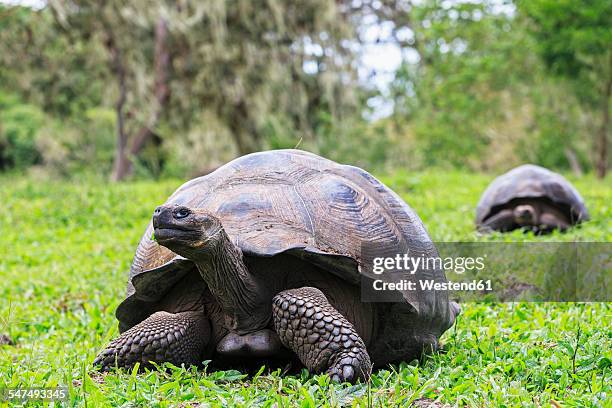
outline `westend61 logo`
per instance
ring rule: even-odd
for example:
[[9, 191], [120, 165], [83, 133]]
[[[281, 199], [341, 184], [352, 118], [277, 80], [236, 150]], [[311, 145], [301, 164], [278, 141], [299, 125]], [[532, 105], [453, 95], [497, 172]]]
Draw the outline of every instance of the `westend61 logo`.
[[[491, 280], [474, 279], [469, 281], [458, 282], [451, 280], [442, 283], [435, 277], [435, 273], [422, 273], [426, 271], [444, 271], [462, 274], [469, 272], [482, 272], [485, 268], [485, 256], [471, 257], [433, 257], [422, 254], [413, 257], [408, 253], [385, 257], [375, 257], [372, 262], [372, 273], [376, 275], [389, 274], [395, 274], [391, 280], [376, 279], [372, 282], [372, 286], [375, 291], [393, 290], [400, 291], [493, 291]], [[414, 275], [418, 272], [431, 278], [407, 279], [402, 279], [400, 275], [407, 274]]]
[[429, 301], [431, 292], [449, 292], [449, 297], [461, 302], [503, 301], [612, 302], [612, 243], [604, 242], [451, 242], [411, 242], [363, 243], [361, 249], [361, 288], [362, 300], [368, 302], [398, 302], [408, 298], [412, 301]]

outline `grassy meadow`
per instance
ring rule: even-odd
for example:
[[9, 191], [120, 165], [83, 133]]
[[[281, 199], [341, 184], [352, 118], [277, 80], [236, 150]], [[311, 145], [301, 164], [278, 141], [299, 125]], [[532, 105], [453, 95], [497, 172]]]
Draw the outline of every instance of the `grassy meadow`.
[[[228, 406], [261, 407], [376, 406], [405, 406], [424, 398], [455, 406], [486, 407], [609, 407], [612, 390], [612, 303], [533, 303], [465, 304], [457, 324], [442, 337], [443, 350], [422, 359], [375, 372], [369, 385], [333, 385], [325, 375], [286, 376], [265, 369], [248, 376], [236, 371], [208, 372], [204, 369], [171, 367], [139, 373], [120, 371], [102, 375], [90, 369], [96, 353], [118, 332], [114, 312], [124, 295], [127, 272], [138, 241], [155, 206], [163, 202], [182, 180], [146, 181], [114, 185], [88, 180], [81, 183], [13, 175], [0, 178], [0, 334], [8, 335], [15, 344], [0, 346], [0, 387], [69, 387], [68, 406]], [[587, 202], [593, 220], [567, 233], [541, 237], [520, 233], [482, 237], [473, 232], [474, 207], [492, 175], [432, 171], [425, 173], [380, 174], [380, 179], [401, 195], [419, 214], [435, 241], [612, 241], [612, 184], [589, 177], [572, 180]]]

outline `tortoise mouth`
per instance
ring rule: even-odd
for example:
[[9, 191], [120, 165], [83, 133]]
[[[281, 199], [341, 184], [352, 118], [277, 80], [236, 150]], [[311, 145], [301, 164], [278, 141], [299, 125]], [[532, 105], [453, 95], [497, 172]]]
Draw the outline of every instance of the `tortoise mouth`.
[[199, 235], [198, 231], [180, 226], [168, 225], [164, 225], [155, 227], [154, 232], [155, 239], [161, 244], [171, 242], [190, 242], [194, 241], [198, 239]]

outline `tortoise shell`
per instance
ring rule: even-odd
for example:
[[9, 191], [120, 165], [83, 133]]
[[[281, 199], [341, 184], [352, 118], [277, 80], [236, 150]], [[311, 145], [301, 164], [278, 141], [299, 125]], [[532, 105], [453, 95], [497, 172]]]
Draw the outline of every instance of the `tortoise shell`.
[[[380, 246], [391, 252], [403, 253], [408, 249], [430, 256], [437, 256], [437, 252], [422, 222], [416, 214], [399, 196], [361, 168], [340, 164], [307, 152], [296, 150], [276, 150], [256, 153], [237, 158], [209, 174], [187, 182], [168, 198], [166, 204], [174, 204], [205, 209], [219, 218], [230, 238], [243, 252], [244, 256], [272, 257], [278, 254], [287, 253], [300, 257], [346, 280], [348, 284], [359, 285], [362, 274], [368, 274], [364, 267], [362, 248], [369, 244]], [[129, 275], [127, 297], [118, 308], [117, 314], [122, 332], [150, 315], [154, 303], [163, 297], [165, 293], [193, 267], [192, 262], [157, 244], [152, 238], [153, 229], [150, 221], [138, 246]], [[448, 298], [444, 292], [402, 292], [403, 297], [416, 311], [432, 318], [448, 313]], [[428, 277], [445, 282], [444, 271], [425, 271]]]
[[524, 198], [539, 198], [548, 200], [567, 213], [573, 224], [588, 220], [589, 216], [583, 200], [577, 190], [561, 175], [539, 166], [530, 164], [526, 164], [515, 168], [496, 178], [487, 188], [483, 194], [477, 206], [476, 215], [476, 224], [480, 225], [488, 218], [496, 213], [513, 199]]

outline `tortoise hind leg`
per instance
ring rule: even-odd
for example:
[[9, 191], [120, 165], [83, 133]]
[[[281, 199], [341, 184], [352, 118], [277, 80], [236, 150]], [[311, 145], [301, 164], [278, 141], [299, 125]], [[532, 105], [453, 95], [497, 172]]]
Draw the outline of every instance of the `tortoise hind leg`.
[[539, 228], [540, 232], [544, 233], [548, 233], [555, 229], [558, 229], [563, 232], [570, 228], [571, 224], [569, 217], [561, 211], [554, 207], [550, 205], [543, 205], [539, 219]]
[[543, 213], [540, 217], [540, 230], [545, 233], [550, 232], [555, 229], [558, 229], [563, 232], [569, 229], [570, 225], [563, 217], [559, 217], [554, 214], [548, 213]]
[[177, 313], [170, 313], [161, 311], [155, 313], [137, 325], [126, 331], [113, 341], [94, 359], [94, 365], [100, 366], [102, 371], [107, 371], [116, 366], [127, 368], [131, 367], [138, 362], [146, 366], [152, 362], [158, 363], [167, 362], [177, 365], [183, 364], [194, 365], [201, 363], [204, 351], [210, 339], [211, 334], [210, 325], [205, 315], [201, 312], [192, 311]]
[[323, 293], [318, 289], [310, 287], [304, 287], [283, 291], [273, 298], [273, 320], [275, 329], [284, 345], [294, 351], [305, 366], [315, 372], [327, 372], [334, 381], [353, 382], [360, 380], [367, 381], [371, 375], [372, 365], [364, 343], [350, 322], [331, 305]]

